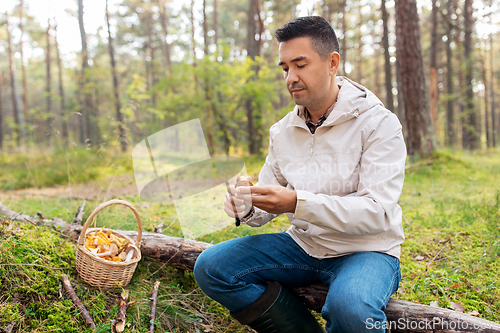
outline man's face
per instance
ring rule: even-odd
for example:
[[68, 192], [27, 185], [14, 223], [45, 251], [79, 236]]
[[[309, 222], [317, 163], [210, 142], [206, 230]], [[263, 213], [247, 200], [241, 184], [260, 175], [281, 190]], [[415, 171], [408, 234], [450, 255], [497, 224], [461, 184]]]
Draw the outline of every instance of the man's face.
[[335, 76], [338, 65], [338, 58], [333, 54], [328, 56], [326, 60], [322, 60], [319, 54], [312, 49], [311, 40], [309, 37], [300, 37], [285, 42], [281, 42], [279, 46], [279, 64], [282, 68], [284, 73], [284, 77], [288, 90], [296, 104], [307, 107], [310, 112], [326, 109], [334, 102], [330, 101], [332, 83], [336, 85]]

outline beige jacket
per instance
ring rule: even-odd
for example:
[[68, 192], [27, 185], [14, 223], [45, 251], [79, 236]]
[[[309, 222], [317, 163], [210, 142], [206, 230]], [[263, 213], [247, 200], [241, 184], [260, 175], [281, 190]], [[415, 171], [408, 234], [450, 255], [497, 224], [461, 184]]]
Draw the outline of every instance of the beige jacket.
[[[396, 116], [384, 107], [381, 101], [366, 88], [344, 77], [336, 79], [341, 87], [337, 102], [326, 121], [311, 135], [303, 117], [303, 107], [298, 106], [270, 128], [269, 154], [260, 173], [258, 185], [280, 185], [295, 190], [297, 194], [296, 212], [287, 214], [292, 226], [286, 232], [310, 255], [317, 258], [335, 257], [362, 251], [375, 251], [385, 253], [400, 258], [400, 245], [404, 239], [402, 224], [402, 211], [398, 202], [403, 187], [406, 153], [401, 124]], [[245, 222], [251, 226], [261, 226], [278, 216], [256, 208], [254, 214]]]

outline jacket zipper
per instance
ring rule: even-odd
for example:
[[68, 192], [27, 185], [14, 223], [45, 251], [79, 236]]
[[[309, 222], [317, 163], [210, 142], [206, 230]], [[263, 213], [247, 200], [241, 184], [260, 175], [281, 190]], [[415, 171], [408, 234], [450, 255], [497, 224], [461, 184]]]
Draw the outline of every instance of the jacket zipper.
[[313, 150], [315, 142], [315, 134], [312, 134], [312, 139], [310, 152], [311, 154], [311, 158], [313, 155]]

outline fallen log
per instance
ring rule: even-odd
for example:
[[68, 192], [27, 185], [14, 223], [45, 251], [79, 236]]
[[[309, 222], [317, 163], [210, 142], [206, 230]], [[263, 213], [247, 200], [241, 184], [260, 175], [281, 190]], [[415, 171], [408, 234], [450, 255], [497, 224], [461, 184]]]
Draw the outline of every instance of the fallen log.
[[4, 205], [0, 201], [0, 218], [12, 221], [17, 221], [25, 223], [28, 222], [35, 225], [48, 225], [53, 227], [57, 230], [70, 237], [74, 239], [77, 239], [79, 235], [82, 228], [82, 225], [78, 223], [69, 223], [59, 218], [49, 219], [41, 219], [32, 217], [23, 213], [18, 213], [9, 209]]
[[[391, 298], [385, 310], [388, 322], [384, 324], [394, 333], [424, 333], [428, 332], [445, 333], [470, 332], [493, 333], [500, 333], [500, 324], [447, 309], [428, 306]], [[167, 263], [174, 267], [185, 270], [193, 270], [195, 262], [199, 254], [212, 244], [208, 243], [146, 232], [142, 234], [142, 254]], [[290, 290], [309, 308], [320, 313], [325, 300], [328, 289], [326, 285], [315, 284], [307, 286], [296, 287]], [[137, 231], [123, 231], [119, 231], [135, 240]], [[384, 323], [368, 323], [373, 328]]]
[[[385, 326], [390, 328], [392, 333], [424, 333], [428, 332], [443, 333], [464, 333], [468, 332], [489, 333], [500, 333], [500, 324], [447, 309], [428, 306], [391, 298], [385, 310], [388, 321]], [[164, 262], [171, 266], [179, 269], [192, 271], [196, 260], [200, 253], [212, 245], [204, 242], [169, 236], [155, 233], [143, 232], [141, 251], [142, 255]], [[326, 298], [327, 290], [326, 285], [310, 285], [294, 288], [290, 290], [310, 309], [320, 312]], [[62, 232], [76, 239], [81, 229], [60, 219], [42, 221], [42, 223], [55, 225]], [[28, 216], [19, 214], [9, 210], [0, 203], [0, 217], [8, 215], [4, 213], [9, 211], [9, 219], [25, 222], [24, 217], [31, 219], [30, 222], [39, 222]], [[123, 231], [118, 231], [136, 240], [137, 231]], [[372, 322], [373, 327], [384, 324]]]

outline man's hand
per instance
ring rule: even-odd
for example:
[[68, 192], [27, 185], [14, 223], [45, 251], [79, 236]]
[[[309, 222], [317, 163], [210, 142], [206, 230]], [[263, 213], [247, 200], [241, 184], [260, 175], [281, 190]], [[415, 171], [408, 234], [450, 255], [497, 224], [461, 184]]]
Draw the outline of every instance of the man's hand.
[[237, 198], [239, 197], [244, 198], [251, 192], [251, 204], [267, 212], [275, 214], [280, 214], [289, 212], [294, 213], [297, 201], [296, 192], [281, 186], [275, 185], [270, 185], [266, 186], [261, 186], [243, 187], [235, 189], [235, 194]]
[[251, 188], [247, 186], [243, 187], [239, 187], [236, 189], [233, 185], [228, 188], [228, 191], [225, 196], [224, 205], [224, 212], [231, 217], [235, 217], [242, 218], [246, 216], [250, 211], [252, 207], [252, 204], [249, 190], [243, 191], [245, 193], [239, 193], [240, 189], [247, 189]]

